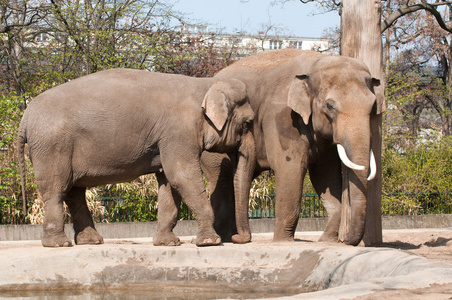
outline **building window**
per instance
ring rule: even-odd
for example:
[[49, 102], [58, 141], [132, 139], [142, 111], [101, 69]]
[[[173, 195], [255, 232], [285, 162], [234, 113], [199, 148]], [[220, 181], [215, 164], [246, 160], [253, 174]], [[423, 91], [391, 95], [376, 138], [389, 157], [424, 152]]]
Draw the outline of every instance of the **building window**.
[[277, 40], [270, 40], [270, 49], [272, 50], [276, 49], [280, 49], [281, 47], [282, 42]]
[[187, 24], [186, 27], [186, 29], [189, 33], [194, 34], [206, 34], [208, 33], [208, 29], [207, 25], [193, 25]]
[[301, 49], [302, 49], [302, 41], [290, 41], [290, 48]]
[[41, 33], [36, 36], [36, 41], [41, 42], [43, 42], [47, 40], [47, 34], [45, 33]]

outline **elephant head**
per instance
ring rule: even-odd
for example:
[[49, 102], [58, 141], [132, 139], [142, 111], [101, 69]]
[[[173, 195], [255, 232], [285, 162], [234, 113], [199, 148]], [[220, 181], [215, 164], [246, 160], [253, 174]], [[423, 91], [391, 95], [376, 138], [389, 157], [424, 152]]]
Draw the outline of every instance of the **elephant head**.
[[244, 82], [234, 79], [223, 81], [219, 81], [213, 84], [205, 96], [202, 105], [206, 119], [204, 138], [204, 144], [205, 150], [215, 152], [221, 149], [221, 152], [228, 152], [234, 150], [239, 143], [243, 134], [247, 132], [254, 118], [254, 113], [249, 103]]
[[315, 141], [320, 149], [336, 146], [338, 151], [338, 156], [347, 168], [349, 193], [351, 206], [351, 217], [350, 228], [345, 239], [346, 244], [357, 245], [363, 237], [365, 225], [367, 198], [367, 182], [373, 179], [376, 173], [375, 159], [371, 150], [371, 134], [370, 121], [372, 114], [380, 113], [376, 109], [382, 106], [377, 103], [374, 87], [379, 85], [379, 80], [372, 78], [366, 65], [356, 59], [345, 57], [327, 57], [317, 60], [310, 73], [296, 76], [293, 80], [289, 89], [288, 106], [301, 116], [305, 124], [312, 126]]

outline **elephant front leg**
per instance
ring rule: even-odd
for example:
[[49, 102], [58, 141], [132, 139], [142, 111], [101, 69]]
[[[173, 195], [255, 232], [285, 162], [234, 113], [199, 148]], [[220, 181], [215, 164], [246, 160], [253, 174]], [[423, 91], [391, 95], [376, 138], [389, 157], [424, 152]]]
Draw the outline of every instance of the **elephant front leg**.
[[174, 151], [166, 155], [161, 154], [163, 168], [170, 184], [181, 196], [195, 217], [198, 224], [198, 233], [195, 241], [197, 246], [202, 246], [217, 245], [221, 244], [221, 239], [214, 229], [214, 214], [208, 198], [203, 179], [199, 159], [199, 154], [190, 155], [188, 148], [183, 155], [178, 155]]
[[342, 185], [341, 164], [336, 151], [334, 148], [322, 158], [320, 163], [315, 164], [309, 168], [309, 172], [312, 184], [322, 201], [322, 203], [326, 210], [328, 215], [328, 221], [324, 231], [319, 241], [326, 242], [337, 242], [339, 229], [341, 218], [341, 201]]
[[[183, 187], [180, 189], [184, 191], [181, 192], [183, 198], [195, 217], [198, 224], [198, 229], [197, 236], [194, 243], [198, 246], [207, 246], [218, 245], [222, 242], [220, 237], [214, 229], [214, 214], [211, 206], [209, 201], [205, 187], [201, 193], [196, 192], [192, 195], [191, 192], [192, 187]], [[200, 177], [199, 184], [205, 185]], [[186, 189], [190, 190], [187, 194]]]
[[256, 164], [256, 153], [253, 134], [250, 132], [243, 136], [241, 144], [238, 150], [236, 167], [234, 171], [234, 191], [236, 203], [235, 210], [236, 208], [236, 221], [238, 234], [233, 236], [232, 239], [234, 243], [246, 243], [251, 242], [251, 233], [248, 216], [249, 203], [249, 199], [251, 184], [255, 170]]
[[173, 230], [176, 225], [179, 214], [181, 199], [180, 195], [173, 189], [171, 187], [164, 173], [158, 173], [156, 174], [159, 186], [158, 195], [158, 229], [153, 241], [154, 246], [180, 246], [180, 239], [174, 234]]
[[69, 209], [74, 226], [75, 235], [74, 238], [76, 245], [91, 244], [103, 244], [104, 242], [103, 237], [99, 234], [95, 228], [94, 222], [91, 214], [88, 208], [85, 195], [86, 188], [82, 187], [73, 187], [68, 193], [65, 198], [65, 201]]
[[219, 234], [223, 242], [230, 242], [233, 235], [236, 234], [236, 228], [234, 208], [233, 177], [233, 165], [229, 156], [225, 154], [216, 153], [204, 151], [201, 157], [201, 164], [202, 170], [207, 180], [210, 193], [210, 197], [211, 205], [213, 209], [215, 218], [214, 227], [215, 231]]
[[274, 236], [273, 240], [276, 242], [281, 241], [293, 241], [295, 232], [299, 218], [301, 203], [303, 180], [306, 173], [306, 169], [300, 168], [300, 164], [283, 164], [285, 167], [275, 170], [276, 193], [275, 206], [275, 211], [276, 215]]

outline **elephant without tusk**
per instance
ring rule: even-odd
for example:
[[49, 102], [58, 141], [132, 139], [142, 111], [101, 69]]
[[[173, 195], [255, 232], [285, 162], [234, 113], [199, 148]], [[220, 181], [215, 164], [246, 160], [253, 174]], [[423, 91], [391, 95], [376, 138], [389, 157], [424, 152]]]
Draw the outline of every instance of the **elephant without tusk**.
[[74, 226], [76, 244], [103, 244], [103, 239], [96, 230], [85, 199], [86, 187], [129, 181], [143, 174], [156, 173], [159, 186], [158, 232], [154, 238], [154, 245], [179, 245], [180, 241], [173, 232], [182, 198], [196, 217], [198, 224], [198, 233], [195, 241], [197, 246], [218, 245], [222, 241], [213, 228], [214, 216], [203, 181], [200, 158], [202, 151], [229, 153], [239, 147], [242, 136], [248, 134], [248, 127], [255, 115], [249, 104], [244, 83], [235, 79], [198, 78], [128, 69], [113, 69], [88, 75], [53, 88], [41, 94], [32, 101], [23, 115], [18, 134], [18, 144], [23, 196], [25, 179], [24, 154], [25, 143], [28, 143], [29, 154], [34, 168], [37, 186], [43, 198], [45, 218], [42, 245], [49, 247], [72, 246], [72, 242], [64, 232], [63, 201], [68, 205]]

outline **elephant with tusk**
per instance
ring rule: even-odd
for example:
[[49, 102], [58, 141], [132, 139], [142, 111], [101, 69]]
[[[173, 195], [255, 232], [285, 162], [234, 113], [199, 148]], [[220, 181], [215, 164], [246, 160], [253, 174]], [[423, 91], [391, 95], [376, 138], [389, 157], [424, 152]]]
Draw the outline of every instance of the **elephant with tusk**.
[[[381, 114], [382, 106], [373, 89], [380, 84], [378, 79], [372, 77], [366, 65], [357, 59], [339, 56], [326, 56], [318, 52], [289, 49], [262, 52], [245, 58], [220, 71], [214, 78], [221, 79], [236, 78], [244, 82], [247, 87], [250, 103], [255, 113], [255, 117], [251, 131], [253, 139], [242, 140], [241, 148], [245, 149], [241, 155], [241, 167], [248, 170], [248, 174], [242, 174], [242, 181], [234, 180], [237, 234], [232, 237], [234, 242], [243, 243], [251, 241], [251, 233], [248, 220], [248, 200], [251, 181], [264, 170], [273, 170], [275, 174], [276, 188], [276, 215], [274, 241], [288, 241], [293, 240], [300, 212], [303, 182], [308, 169], [313, 186], [321, 198], [329, 216], [327, 225], [321, 237], [322, 241], [338, 241], [338, 235], [341, 219], [341, 198], [345, 188], [342, 181], [342, 163], [346, 168], [351, 207], [351, 217], [350, 228], [344, 240], [345, 244], [356, 245], [362, 240], [365, 226], [367, 199], [367, 182], [375, 178], [376, 170], [375, 158], [371, 150], [371, 135], [370, 120], [372, 115]], [[245, 147], [247, 143], [255, 142], [253, 146]]]

